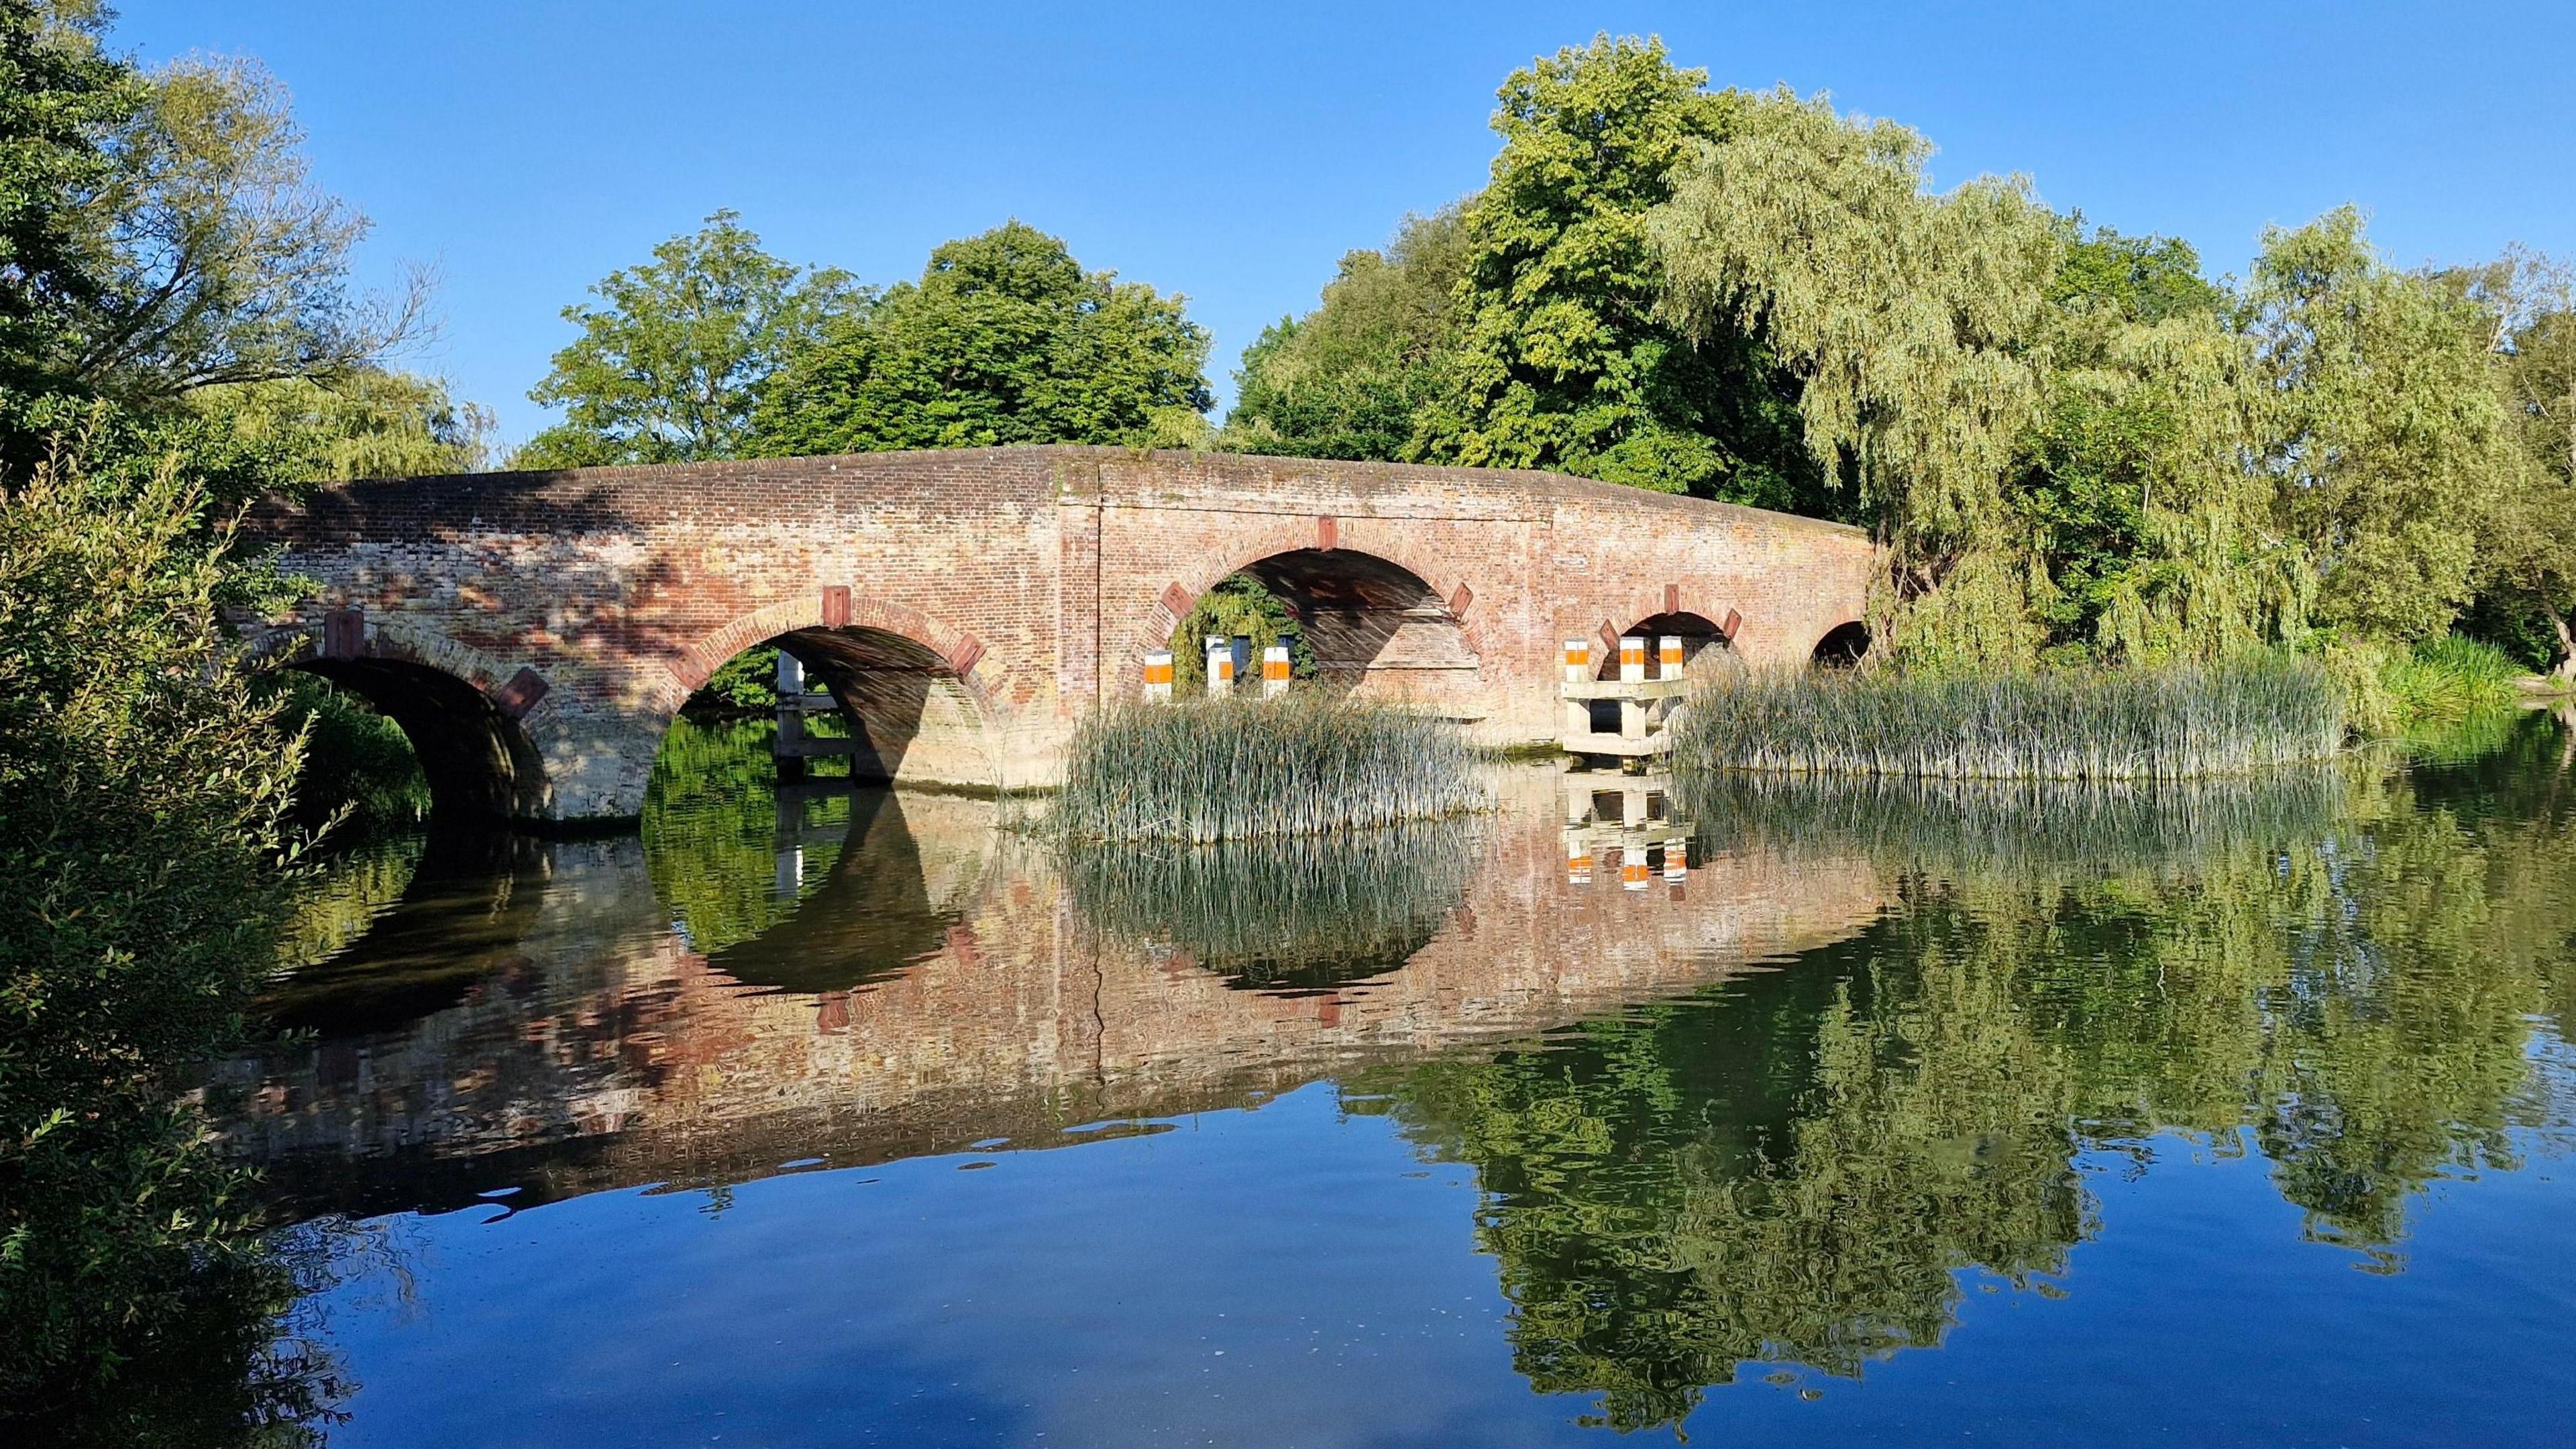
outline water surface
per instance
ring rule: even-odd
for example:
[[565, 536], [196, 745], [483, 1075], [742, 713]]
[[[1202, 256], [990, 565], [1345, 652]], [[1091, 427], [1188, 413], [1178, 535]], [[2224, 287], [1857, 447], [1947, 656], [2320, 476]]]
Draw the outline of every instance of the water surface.
[[336, 881], [271, 1009], [304, 1033], [219, 1066], [206, 1099], [301, 1227], [279, 1235], [311, 1290], [291, 1318], [301, 1369], [328, 1377], [331, 1444], [1558, 1444], [1683, 1433], [1699, 1442], [2353, 1445], [2563, 1441], [2576, 1387], [2576, 1062], [2561, 1033], [2576, 998], [2576, 767], [2539, 719], [2481, 759], [2208, 789], [2108, 795], [1734, 785], [1667, 799], [1626, 778], [1509, 771], [1491, 818], [1331, 847], [1058, 857], [970, 798], [767, 785], [757, 732], [692, 728], [674, 743], [641, 842], [431, 842], [360, 856]]

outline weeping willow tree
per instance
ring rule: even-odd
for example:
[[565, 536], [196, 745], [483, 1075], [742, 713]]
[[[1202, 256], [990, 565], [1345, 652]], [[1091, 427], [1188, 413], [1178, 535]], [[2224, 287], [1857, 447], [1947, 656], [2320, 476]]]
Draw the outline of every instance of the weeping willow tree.
[[1840, 117], [1823, 98], [1802, 99], [1784, 89], [1746, 98], [1733, 136], [1697, 145], [1674, 173], [1673, 196], [1649, 218], [1649, 235], [1667, 276], [1663, 310], [1695, 339], [1735, 332], [1764, 340], [1778, 362], [1801, 380], [1800, 408], [1808, 449], [1856, 493], [1889, 552], [1875, 634], [1905, 655], [1980, 664], [2029, 662], [2037, 653], [2033, 594], [2045, 585], [2002, 489], [2018, 444], [2041, 411], [2042, 363], [2034, 351], [2064, 238], [2023, 179], [1980, 178], [1944, 195], [1929, 192], [1924, 171], [1932, 149], [1918, 133], [1892, 122]]
[[2312, 553], [2279, 510], [2277, 377], [2252, 334], [2198, 275], [2188, 248], [2096, 235], [2040, 205], [2023, 178], [1977, 178], [1943, 194], [1928, 188], [1929, 143], [1896, 123], [1837, 115], [1828, 102], [1779, 91], [1750, 99], [1731, 138], [1699, 146], [1676, 174], [1673, 198], [1653, 215], [1650, 233], [1669, 280], [1663, 308], [1691, 336], [1757, 336], [1798, 378], [1807, 446], [1853, 493], [1887, 550], [1875, 631], [1893, 656], [1918, 666], [2022, 667], [2056, 652], [2109, 661], [2215, 657], [2302, 634], [2314, 600]]

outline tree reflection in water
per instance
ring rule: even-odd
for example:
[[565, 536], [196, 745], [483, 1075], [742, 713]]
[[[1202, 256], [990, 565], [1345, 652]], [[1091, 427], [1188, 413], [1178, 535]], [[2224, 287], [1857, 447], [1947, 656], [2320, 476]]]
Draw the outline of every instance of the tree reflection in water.
[[1938, 1344], [1977, 1273], [2046, 1294], [2094, 1223], [2084, 1171], [2123, 1160], [2142, 1171], [2172, 1134], [2216, 1153], [2259, 1152], [2313, 1240], [2345, 1246], [2376, 1272], [2401, 1270], [2408, 1201], [2434, 1179], [2518, 1165], [2515, 1130], [2558, 1127], [2532, 1063], [2534, 1031], [2554, 1037], [2576, 991], [2576, 806], [2555, 734], [2529, 727], [2473, 767], [2390, 775], [2361, 771], [2221, 790], [2071, 800], [1909, 787], [1720, 783], [1692, 800], [1731, 845], [1871, 854], [1901, 904], [1867, 932], [1767, 978], [1568, 1030], [1485, 1059], [1453, 1058], [1355, 1083], [1350, 1110], [1391, 1113], [1428, 1154], [1474, 1165], [1486, 1192], [1478, 1240], [1498, 1261], [1518, 1367], [1539, 1390], [1600, 1395], [1599, 1423], [1625, 1429], [1675, 1423], [1747, 1365], [1796, 1365], [1842, 1377], [1902, 1348]]

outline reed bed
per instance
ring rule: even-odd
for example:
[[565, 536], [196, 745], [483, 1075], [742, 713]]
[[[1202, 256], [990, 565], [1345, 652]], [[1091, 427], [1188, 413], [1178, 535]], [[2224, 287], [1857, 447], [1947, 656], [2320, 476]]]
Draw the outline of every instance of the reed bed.
[[2270, 850], [2325, 835], [2348, 813], [2355, 780], [2345, 765], [2319, 764], [2251, 775], [2179, 781], [1975, 780], [1888, 776], [1798, 776], [1775, 773], [1687, 773], [1675, 779], [1676, 808], [1701, 824], [1700, 847], [1710, 853], [1756, 848], [1797, 855], [1860, 856], [1885, 866], [1956, 878], [2098, 878], [2137, 869], [2191, 866], [2249, 846]]
[[1393, 970], [1422, 948], [1463, 895], [1482, 849], [1475, 821], [1454, 818], [1334, 836], [1283, 836], [1210, 845], [1070, 843], [1064, 853], [1065, 875], [1076, 911], [1089, 926], [1106, 937], [1185, 952], [1203, 966], [1255, 986], [1323, 986]]
[[2323, 760], [2339, 752], [2346, 731], [2340, 701], [2325, 671], [2308, 661], [2269, 655], [2213, 665], [1959, 677], [1895, 673], [1744, 672], [1712, 678], [1689, 699], [1676, 724], [1675, 765], [1687, 769], [1971, 779], [2079, 781], [2159, 781], [2237, 774]]
[[1080, 839], [1204, 844], [1243, 839], [1316, 835], [1452, 816], [1484, 809], [1488, 801], [1464, 734], [1451, 722], [1315, 691], [1299, 690], [1271, 698], [1118, 707], [1095, 714], [1075, 732], [1055, 820], [1068, 835]]

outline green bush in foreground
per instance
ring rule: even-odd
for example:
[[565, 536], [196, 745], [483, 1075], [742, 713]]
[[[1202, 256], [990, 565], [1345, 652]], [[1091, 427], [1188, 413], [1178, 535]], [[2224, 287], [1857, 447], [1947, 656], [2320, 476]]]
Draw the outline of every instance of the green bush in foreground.
[[1309, 835], [1460, 814], [1481, 808], [1486, 800], [1463, 732], [1450, 722], [1307, 689], [1272, 698], [1129, 706], [1097, 713], [1080, 726], [1072, 742], [1057, 821], [1075, 838], [1209, 842], [1267, 836]]
[[2344, 714], [2327, 673], [2308, 661], [2265, 655], [2215, 665], [1961, 676], [1868, 672], [1858, 674], [1749, 672], [1714, 679], [1691, 698], [1674, 726], [1676, 764], [1700, 769], [2001, 779], [2108, 780], [2178, 779], [2235, 773], [2325, 758], [2339, 751], [2344, 735]]

